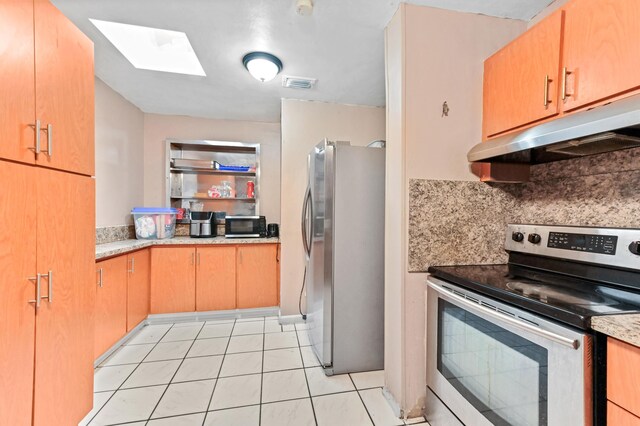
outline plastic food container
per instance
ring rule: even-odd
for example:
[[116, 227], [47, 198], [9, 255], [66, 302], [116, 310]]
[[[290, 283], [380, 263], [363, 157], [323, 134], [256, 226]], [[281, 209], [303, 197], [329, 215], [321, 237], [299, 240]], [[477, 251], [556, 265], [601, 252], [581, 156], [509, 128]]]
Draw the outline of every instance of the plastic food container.
[[152, 240], [173, 238], [175, 234], [176, 217], [178, 212], [175, 208], [134, 208], [131, 212], [134, 218], [136, 237], [138, 239]]

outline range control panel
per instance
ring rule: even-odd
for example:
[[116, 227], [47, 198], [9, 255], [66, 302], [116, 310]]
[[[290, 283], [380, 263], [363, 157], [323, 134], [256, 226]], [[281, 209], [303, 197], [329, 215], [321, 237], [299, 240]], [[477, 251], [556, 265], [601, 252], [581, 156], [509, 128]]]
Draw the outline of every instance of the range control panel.
[[547, 247], [551, 248], [578, 251], [602, 254], [611, 255], [615, 255], [618, 241], [618, 237], [614, 235], [599, 235], [553, 232], [549, 232]]
[[640, 271], [640, 229], [624, 228], [606, 228], [550, 225], [510, 224], [506, 228], [505, 249], [509, 252], [516, 252], [603, 265], [620, 267]]

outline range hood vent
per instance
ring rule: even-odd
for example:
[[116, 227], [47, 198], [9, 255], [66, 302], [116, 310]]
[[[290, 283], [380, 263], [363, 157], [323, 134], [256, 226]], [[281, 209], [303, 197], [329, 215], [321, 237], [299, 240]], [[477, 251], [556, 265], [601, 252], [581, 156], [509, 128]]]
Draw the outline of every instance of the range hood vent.
[[476, 145], [468, 153], [469, 162], [500, 163], [515, 163], [536, 164], [587, 156], [631, 148], [640, 147], [640, 94], [586, 111], [576, 113], [544, 123], [519, 133], [503, 136]]

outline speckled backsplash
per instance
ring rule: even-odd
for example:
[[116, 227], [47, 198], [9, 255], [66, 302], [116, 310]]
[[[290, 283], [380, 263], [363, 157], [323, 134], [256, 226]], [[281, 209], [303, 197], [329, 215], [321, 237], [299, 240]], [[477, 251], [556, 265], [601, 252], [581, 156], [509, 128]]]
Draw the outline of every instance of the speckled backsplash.
[[123, 226], [102, 227], [96, 228], [96, 244], [102, 244], [125, 240], [128, 239], [135, 239], [135, 231], [133, 225], [121, 225]]
[[505, 225], [509, 223], [535, 223], [640, 228], [640, 148], [584, 158], [534, 166], [531, 171], [531, 182], [524, 184], [488, 184], [479, 182], [459, 181], [410, 180], [409, 225], [409, 272], [423, 272], [431, 265], [480, 264], [501, 263], [507, 260], [503, 250]]

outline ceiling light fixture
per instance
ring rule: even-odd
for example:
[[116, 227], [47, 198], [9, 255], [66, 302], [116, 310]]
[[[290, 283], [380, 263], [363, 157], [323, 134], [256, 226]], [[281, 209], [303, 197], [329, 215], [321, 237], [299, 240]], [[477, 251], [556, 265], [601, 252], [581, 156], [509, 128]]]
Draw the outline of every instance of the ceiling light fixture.
[[280, 59], [273, 55], [265, 52], [251, 52], [244, 56], [243, 60], [243, 64], [250, 74], [256, 79], [262, 82], [267, 82], [273, 80], [282, 69], [283, 65]]
[[186, 34], [182, 32], [133, 25], [114, 22], [90, 19], [93, 24], [122, 54], [135, 68], [142, 69], [175, 73], [202, 76], [206, 75], [192, 47]]

